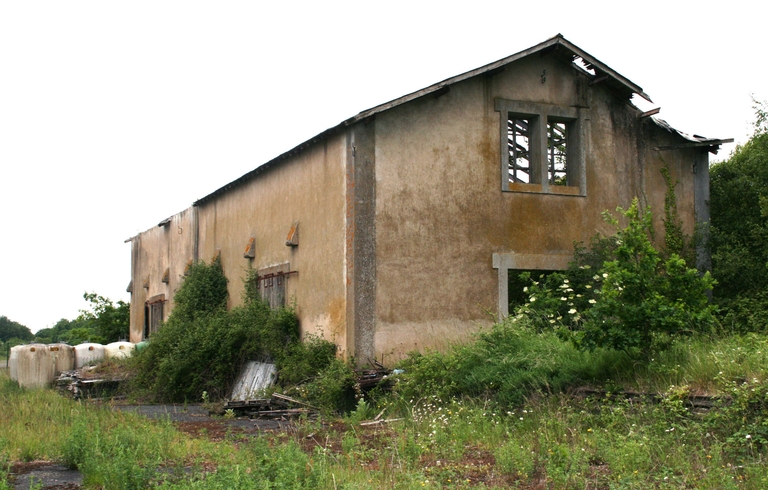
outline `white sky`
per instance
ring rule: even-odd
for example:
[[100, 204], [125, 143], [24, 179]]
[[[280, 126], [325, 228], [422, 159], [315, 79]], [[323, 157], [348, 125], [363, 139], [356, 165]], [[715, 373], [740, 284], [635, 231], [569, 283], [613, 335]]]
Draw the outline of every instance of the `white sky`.
[[[130, 276], [130, 246], [123, 241], [189, 206], [192, 202], [320, 132], [361, 111], [530, 47], [558, 33], [641, 86], [661, 109], [661, 117], [680, 130], [709, 137], [747, 139], [752, 118], [750, 94], [768, 100], [768, 64], [765, 60], [764, 28], [768, 5], [760, 2], [577, 2], [447, 1], [327, 2], [183, 1], [8, 1], [0, 2], [0, 313], [35, 330], [78, 315], [85, 290], [127, 301]], [[735, 145], [727, 145], [717, 158], [726, 157]]]

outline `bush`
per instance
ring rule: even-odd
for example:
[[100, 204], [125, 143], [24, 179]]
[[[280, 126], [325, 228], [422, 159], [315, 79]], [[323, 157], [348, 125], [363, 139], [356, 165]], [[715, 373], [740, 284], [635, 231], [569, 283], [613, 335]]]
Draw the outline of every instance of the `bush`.
[[552, 331], [539, 332], [531, 324], [529, 320], [512, 318], [477, 334], [473, 342], [455, 346], [447, 353], [430, 352], [425, 354], [413, 353], [399, 365], [406, 372], [399, 376], [395, 389], [402, 398], [415, 401], [427, 393], [446, 399], [454, 397], [489, 397], [505, 405], [517, 405], [534, 394], [560, 392], [568, 388], [603, 378], [625, 359], [623, 354], [600, 351], [593, 353], [579, 351], [570, 343], [561, 339]]
[[[665, 259], [651, 243], [652, 219], [650, 211], [641, 212], [636, 198], [628, 210], [621, 210], [628, 222], [627, 226], [621, 229], [592, 255], [578, 250], [574, 257], [589, 259], [581, 263], [575, 261], [567, 272], [550, 274], [539, 281], [532, 281], [528, 289], [529, 301], [517, 310], [517, 318], [527, 317], [540, 329], [557, 329], [560, 335], [571, 340], [580, 348], [590, 350], [603, 347], [641, 354], [646, 357], [656, 350], [662, 349], [677, 335], [709, 329], [713, 325], [712, 307], [708, 304], [707, 293], [715, 284], [708, 272], [702, 275], [695, 269], [688, 267], [684, 259], [674, 253]], [[606, 212], [605, 218], [618, 228], [618, 221]], [[593, 259], [602, 256], [606, 259], [598, 266]]]
[[768, 327], [768, 231], [768, 129], [765, 124], [767, 111], [765, 104], [755, 103], [756, 116], [755, 133], [746, 144], [738, 146], [728, 160], [714, 164], [711, 169], [711, 242], [713, 274], [719, 283], [714, 292], [714, 300], [721, 310], [723, 320], [728, 329], [742, 332], [763, 331]]
[[318, 376], [304, 386], [301, 391], [309, 401], [326, 413], [346, 413], [355, 409], [359, 390], [355, 373], [350, 364], [343, 360], [334, 358], [327, 367], [320, 372]]
[[135, 381], [138, 387], [160, 400], [175, 401], [199, 400], [204, 391], [216, 399], [227, 395], [244, 362], [254, 359], [271, 360], [281, 359], [287, 346], [298, 340], [298, 320], [290, 309], [273, 310], [266, 304], [256, 299], [230, 311], [226, 310], [227, 293], [225, 277], [219, 263], [215, 261], [209, 265], [202, 262], [193, 265], [176, 295], [177, 304], [166, 323], [155, 333], [146, 349], [134, 357], [138, 374]]
[[278, 366], [280, 370], [280, 382], [283, 386], [296, 385], [311, 380], [331, 364], [336, 357], [337, 345], [318, 336], [309, 336], [302, 342], [291, 343], [285, 350], [284, 354], [278, 361]]

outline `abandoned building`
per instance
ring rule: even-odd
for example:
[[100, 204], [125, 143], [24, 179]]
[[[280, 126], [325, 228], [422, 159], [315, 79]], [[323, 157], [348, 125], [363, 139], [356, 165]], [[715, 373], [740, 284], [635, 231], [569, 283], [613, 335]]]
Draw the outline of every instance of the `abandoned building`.
[[559, 35], [528, 49], [357, 114], [194, 202], [190, 207], [131, 239], [131, 342], [149, 337], [173, 309], [173, 298], [189, 262], [219, 257], [228, 280], [230, 307], [240, 303], [247, 270], [256, 270], [261, 295], [273, 305], [294, 303], [303, 334], [319, 334], [336, 343], [343, 354], [360, 360], [389, 362], [410, 351], [441, 347], [508, 313], [508, 271], [564, 269], [572, 257], [574, 241], [587, 241], [598, 232], [611, 233], [600, 213], [629, 205], [635, 197], [655, 211], [661, 237], [666, 186], [661, 169], [666, 166], [676, 184], [677, 207], [686, 233], [708, 220], [708, 154], [729, 141], [685, 135], [630, 103], [634, 95], [650, 100], [640, 87]]

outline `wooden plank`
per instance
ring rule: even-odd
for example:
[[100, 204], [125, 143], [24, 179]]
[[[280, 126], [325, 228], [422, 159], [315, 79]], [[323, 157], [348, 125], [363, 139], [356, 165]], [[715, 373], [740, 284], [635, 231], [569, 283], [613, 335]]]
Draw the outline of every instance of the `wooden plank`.
[[309, 404], [282, 394], [276, 393], [272, 393], [272, 397], [282, 401], [284, 401], [300, 405], [302, 405], [315, 410], [319, 410], [317, 408], [312, 406]]
[[644, 112], [638, 117], [643, 118], [648, 117], [659, 113], [660, 111], [660, 107]]

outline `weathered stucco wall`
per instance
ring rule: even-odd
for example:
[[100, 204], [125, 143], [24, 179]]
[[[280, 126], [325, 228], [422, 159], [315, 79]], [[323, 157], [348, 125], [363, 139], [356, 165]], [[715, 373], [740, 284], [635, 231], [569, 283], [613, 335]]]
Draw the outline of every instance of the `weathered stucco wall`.
[[[344, 273], [345, 235], [345, 138], [341, 135], [322, 142], [263, 172], [249, 182], [234, 188], [198, 206], [200, 260], [210, 261], [219, 249], [222, 266], [228, 279], [229, 307], [241, 304], [245, 277], [249, 268], [257, 270], [286, 263], [297, 273], [286, 276], [286, 303], [295, 302], [303, 333], [320, 333], [345, 348], [346, 306]], [[286, 246], [286, 238], [293, 224], [298, 221], [299, 246]], [[244, 258], [244, 251], [251, 237], [255, 238], [255, 258]]]
[[[414, 349], [439, 348], [494, 320], [498, 302], [498, 272], [492, 267], [492, 254], [519, 254], [530, 259], [519, 268], [561, 268], [573, 250], [573, 241], [587, 242], [595, 233], [611, 233], [600, 213], [629, 205], [634, 196], [651, 205], [657, 218], [662, 217], [665, 185], [659, 169], [668, 162], [673, 178], [680, 180], [677, 191], [686, 232], [693, 231], [691, 160], [678, 152], [660, 153], [654, 150], [667, 136], [648, 119], [639, 119], [639, 111], [598, 85], [590, 86], [584, 75], [553, 57], [532, 56], [514, 63], [497, 75], [477, 77], [452, 85], [446, 95], [424, 97], [377, 115], [375, 124], [376, 160], [376, 307], [375, 352], [378, 359], [392, 359]], [[494, 109], [497, 98], [579, 109], [584, 119], [585, 191], [577, 195], [501, 191], [500, 113]]]
[[[193, 259], [194, 248], [194, 209], [190, 208], [169, 218], [164, 226], [155, 226], [132, 238], [132, 290], [130, 312], [130, 342], [138, 342], [143, 340], [145, 316], [144, 305], [150, 299], [164, 294], [163, 315], [165, 319], [173, 306], [173, 292], [178, 288], [188, 262]], [[167, 270], [167, 283], [162, 281]]]
[[[678, 209], [685, 233], [694, 233], [694, 201], [701, 212], [703, 180], [698, 177], [699, 195], [694, 196], [694, 160], [701, 160], [701, 150], [657, 150], [680, 143], [680, 137], [664, 130], [630, 104], [557, 57], [537, 54], [517, 60], [503, 68], [451, 84], [449, 88], [364, 116], [346, 128], [342, 124], [242, 182], [202, 199], [196, 206], [133, 238], [133, 291], [131, 307], [131, 341], [142, 339], [145, 301], [163, 293], [167, 299], [164, 317], [172, 310], [172, 298], [189, 260], [210, 260], [218, 253], [229, 281], [230, 307], [240, 304], [247, 272], [287, 264], [293, 272], [286, 280], [286, 302], [295, 302], [303, 333], [318, 333], [339, 344], [341, 352], [365, 363], [376, 359], [388, 364], [411, 350], [442, 348], [504, 315], [507, 269], [557, 269], [566, 266], [576, 242], [586, 242], [597, 233], [612, 234], [601, 213], [629, 206], [634, 197], [654, 211], [657, 240], [662, 241], [665, 183], [660, 169], [666, 165], [676, 185]], [[536, 108], [568, 120], [577, 138], [567, 145], [580, 162], [567, 187], [502, 183], [507, 168], [501, 166], [506, 137], [506, 111], [530, 114], [521, 108]], [[295, 247], [285, 245], [290, 228], [298, 221], [299, 244]], [[250, 239], [255, 238], [255, 257], [247, 258], [242, 255]], [[168, 284], [160, 281], [165, 269], [170, 271]]]

